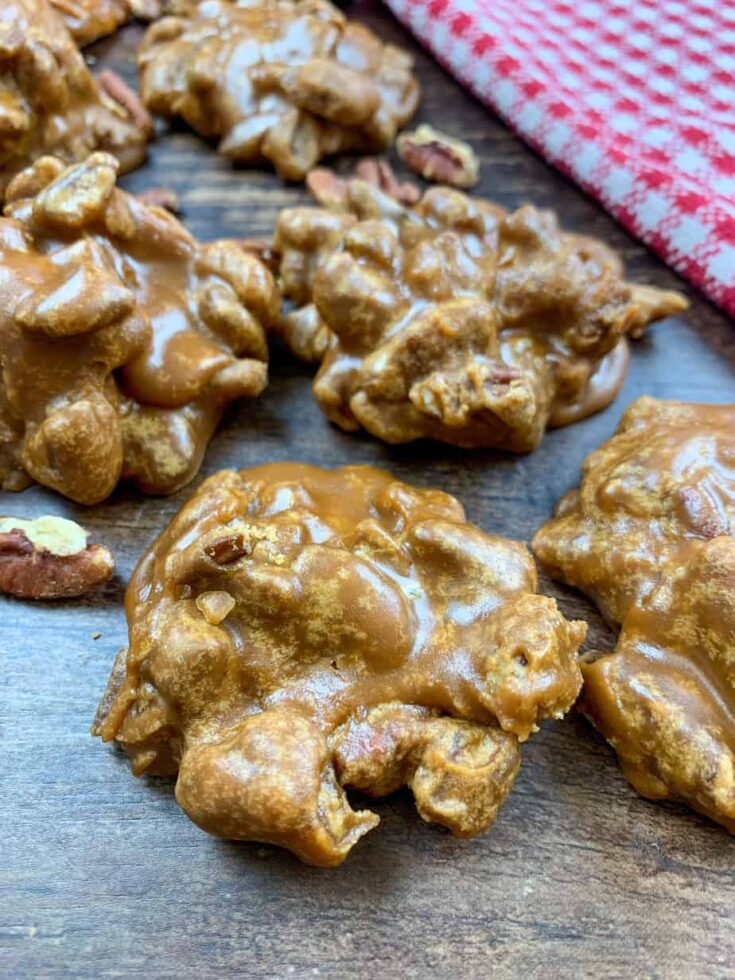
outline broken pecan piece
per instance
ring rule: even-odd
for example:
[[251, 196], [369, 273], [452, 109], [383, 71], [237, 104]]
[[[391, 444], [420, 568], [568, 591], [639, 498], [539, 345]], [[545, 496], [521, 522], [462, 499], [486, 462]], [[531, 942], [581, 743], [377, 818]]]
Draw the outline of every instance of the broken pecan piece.
[[415, 205], [421, 197], [421, 192], [417, 185], [409, 181], [399, 181], [391, 165], [387, 160], [379, 158], [365, 158], [355, 165], [354, 176], [376, 187], [401, 204], [408, 205]]
[[0, 517], [0, 591], [24, 599], [57, 599], [83, 596], [110, 578], [116, 565], [108, 548], [98, 544], [89, 545], [87, 532], [76, 523], [60, 517], [45, 516], [31, 520], [9, 517]]
[[487, 534], [467, 521], [458, 500], [438, 491], [413, 488], [370, 466], [331, 471], [296, 463], [280, 463], [210, 476], [139, 564], [127, 592], [130, 648], [117, 660], [92, 730], [106, 740], [115, 739], [131, 756], [134, 773], [177, 775], [176, 799], [198, 826], [216, 835], [286, 846], [308, 863], [329, 866], [342, 862], [358, 839], [380, 822], [374, 812], [351, 808], [346, 791], [352, 788], [378, 797], [409, 784], [423, 819], [441, 824], [461, 838], [488, 830], [512, 786], [520, 764], [521, 746], [544, 718], [562, 716], [575, 700], [581, 680], [576, 653], [586, 626], [565, 620], [552, 599], [537, 594], [535, 568], [524, 545]]
[[472, 187], [479, 182], [479, 161], [471, 146], [466, 142], [449, 136], [426, 124], [422, 124], [414, 131], [400, 133], [395, 146], [399, 156], [403, 163], [426, 180], [464, 188]]
[[130, 6], [127, 0], [50, 0], [51, 4], [63, 18], [75, 42], [82, 47], [115, 31], [130, 18]]

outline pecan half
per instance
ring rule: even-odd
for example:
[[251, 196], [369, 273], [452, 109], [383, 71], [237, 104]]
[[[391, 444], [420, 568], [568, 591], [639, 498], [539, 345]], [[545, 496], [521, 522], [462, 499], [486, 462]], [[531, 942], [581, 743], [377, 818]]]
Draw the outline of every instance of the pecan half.
[[109, 69], [104, 69], [97, 77], [98, 82], [107, 95], [125, 110], [130, 119], [141, 132], [148, 131], [152, 125], [150, 116], [137, 94], [124, 80], [120, 75]]
[[89, 545], [87, 532], [75, 522], [55, 516], [46, 516], [33, 520], [0, 516], [0, 591], [24, 599], [53, 599], [78, 597], [86, 594], [110, 578], [114, 570], [114, 560], [108, 548], [98, 544]]
[[424, 123], [413, 131], [400, 134], [396, 146], [398, 154], [404, 164], [427, 180], [463, 188], [475, 186], [479, 179], [479, 161], [471, 146], [467, 143], [449, 136]]

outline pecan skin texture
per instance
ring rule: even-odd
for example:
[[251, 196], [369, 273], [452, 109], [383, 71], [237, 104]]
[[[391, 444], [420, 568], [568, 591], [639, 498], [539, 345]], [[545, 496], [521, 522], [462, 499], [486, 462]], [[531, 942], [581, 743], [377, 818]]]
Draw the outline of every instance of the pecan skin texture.
[[[82, 550], [71, 554], [58, 554], [49, 548], [36, 544], [23, 527], [15, 527], [13, 518], [0, 518], [0, 528], [10, 528], [0, 531], [0, 592], [23, 599], [46, 600], [80, 597], [92, 591], [111, 577], [115, 566], [112, 555], [106, 547], [98, 544], [84, 546]], [[66, 524], [71, 523], [44, 517], [46, 523]], [[20, 525], [32, 526], [40, 522], [18, 521]]]
[[570, 491], [559, 503], [555, 517], [539, 530], [532, 546], [546, 572], [590, 594], [610, 623], [622, 628], [613, 653], [599, 652], [582, 668], [586, 683], [580, 708], [615, 748], [625, 775], [642, 796], [683, 801], [735, 833], [735, 539], [735, 405], [698, 405], [643, 397], [626, 410], [615, 435], [586, 459], [580, 488]]
[[205, 138], [219, 140], [219, 152], [238, 163], [269, 162], [285, 180], [301, 180], [325, 156], [348, 150], [380, 151], [392, 144], [398, 128], [413, 115], [420, 95], [410, 56], [394, 46], [382, 43], [366, 26], [350, 21], [327, 0], [261, 0], [245, 5], [219, 0], [198, 4], [174, 3], [173, 15], [155, 23], [145, 35], [138, 57], [143, 101], [152, 112], [168, 117], [180, 117]]
[[415, 131], [401, 133], [397, 140], [396, 149], [401, 160], [412, 170], [427, 180], [462, 188], [469, 188], [478, 183], [480, 175], [479, 162], [472, 148], [468, 143], [448, 136], [427, 125], [422, 125]]
[[235, 242], [222, 241], [200, 245], [173, 216], [115, 188], [117, 161], [107, 154], [93, 154], [85, 163], [68, 168], [54, 158], [43, 158], [10, 183], [4, 219], [0, 219], [0, 257], [11, 273], [0, 282], [0, 487], [20, 490], [32, 479], [84, 504], [106, 499], [121, 478], [132, 480], [147, 493], [170, 493], [192, 480], [225, 407], [234, 399], [256, 397], [267, 384], [267, 346], [263, 327], [278, 317], [278, 295], [269, 269]]
[[146, 155], [146, 145], [152, 136], [152, 126], [147, 113], [133, 92], [112, 72], [106, 76], [115, 91], [110, 95], [102, 83], [92, 76], [61, 18], [45, 0], [7, 0], [0, 26], [0, 55], [3, 65], [0, 81], [0, 197], [15, 175], [41, 156], [51, 153], [69, 164], [84, 160], [94, 151], [102, 150], [116, 155], [124, 172], [141, 165]]
[[198, 826], [218, 836], [265, 841], [287, 847], [308, 863], [327, 867], [342, 862], [358, 839], [379, 823], [376, 813], [351, 808], [345, 791], [353, 789], [377, 798], [408, 784], [424, 819], [442, 824], [458, 837], [471, 837], [490, 827], [518, 772], [521, 745], [545, 717], [560, 717], [576, 699], [581, 679], [576, 653], [586, 627], [564, 619], [553, 600], [536, 594], [536, 572], [524, 545], [489, 535], [467, 522], [459, 501], [438, 491], [415, 489], [370, 466], [331, 471], [292, 462], [219, 473], [207, 480], [140, 562], [126, 598], [131, 643], [116, 663], [92, 731], [128, 751], [135, 773], [177, 775], [176, 799]]

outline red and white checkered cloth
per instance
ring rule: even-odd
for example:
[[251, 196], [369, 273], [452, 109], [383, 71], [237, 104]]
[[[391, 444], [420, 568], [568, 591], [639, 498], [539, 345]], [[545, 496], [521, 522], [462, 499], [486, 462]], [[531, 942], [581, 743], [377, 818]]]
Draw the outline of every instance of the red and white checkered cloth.
[[529, 143], [604, 204], [619, 221], [735, 317], [735, 0], [386, 0], [394, 12], [457, 78], [501, 115]]

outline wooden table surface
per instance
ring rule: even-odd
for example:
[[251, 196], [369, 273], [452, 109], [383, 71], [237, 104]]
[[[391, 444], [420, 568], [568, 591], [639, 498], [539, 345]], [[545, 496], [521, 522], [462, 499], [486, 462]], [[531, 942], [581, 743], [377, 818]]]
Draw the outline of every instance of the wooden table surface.
[[[122, 594], [136, 559], [188, 495], [148, 500], [127, 487], [93, 510], [79, 507], [36, 487], [20, 495], [1, 494], [0, 510], [15, 515], [65, 514], [83, 522], [118, 558], [118, 574], [101, 593], [80, 602], [34, 605], [0, 599], [0, 975], [11, 978], [40, 977], [522, 977], [735, 977], [735, 842], [725, 831], [679, 806], [647, 803], [626, 784], [607, 745], [579, 715], [548, 725], [524, 747], [522, 772], [493, 830], [483, 838], [463, 843], [418, 818], [408, 793], [376, 803], [382, 822], [337, 870], [312, 869], [276, 848], [218, 841], [200, 832], [175, 804], [170, 781], [132, 778], [125, 758], [89, 736], [89, 725], [115, 653], [126, 641]], [[199, 479], [219, 469], [293, 458], [333, 466], [360, 461], [388, 467], [403, 479], [452, 492], [465, 503], [469, 516], [485, 529], [528, 540], [562, 493], [576, 482], [584, 455], [611, 433], [623, 408], [641, 393], [705, 401], [735, 401], [735, 325], [695, 293], [688, 313], [653, 329], [648, 339], [636, 345], [629, 377], [618, 401], [600, 416], [548, 434], [539, 451], [522, 458], [429, 445], [394, 448], [329, 427], [310, 396], [310, 370], [279, 353], [272, 362], [270, 386], [257, 402], [238, 405], [211, 444]], [[567, 227], [601, 236], [624, 253], [632, 279], [686, 289], [673, 274], [467, 95], [419, 49], [375, 0], [358, 0], [351, 8], [384, 35], [415, 50], [425, 94], [419, 116], [473, 142], [483, 161], [482, 192], [511, 207], [526, 201], [559, 209]], [[182, 195], [184, 220], [202, 238], [269, 234], [280, 207], [306, 199], [301, 187], [284, 187], [270, 173], [234, 171], [197, 138], [178, 127], [152, 145], [149, 164], [123, 180], [129, 190], [167, 183]], [[94, 49], [99, 60], [134, 78], [133, 54], [141, 29], [132, 26]], [[543, 581], [568, 615], [589, 618], [591, 645], [609, 647], [614, 640], [583, 597]]]

